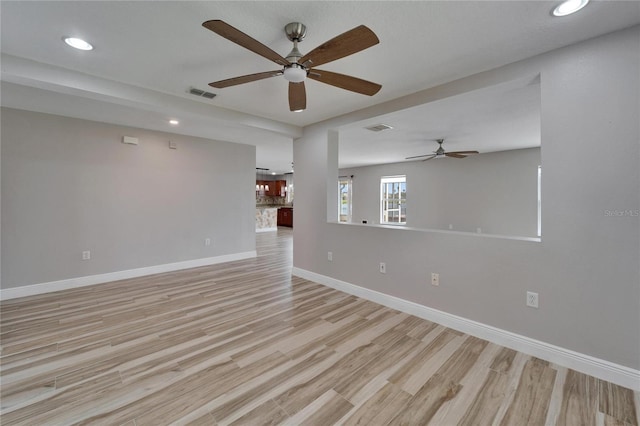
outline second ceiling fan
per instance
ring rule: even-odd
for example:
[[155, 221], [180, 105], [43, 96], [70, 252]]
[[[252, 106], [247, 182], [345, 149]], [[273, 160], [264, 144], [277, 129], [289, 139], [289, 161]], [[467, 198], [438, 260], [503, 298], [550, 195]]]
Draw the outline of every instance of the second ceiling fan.
[[206, 28], [231, 41], [280, 65], [282, 69], [246, 75], [218, 81], [208, 84], [215, 88], [223, 88], [281, 75], [289, 82], [289, 106], [291, 111], [301, 111], [306, 109], [306, 92], [304, 82], [308, 78], [350, 91], [371, 96], [377, 93], [383, 87], [379, 84], [343, 74], [316, 69], [314, 67], [351, 55], [379, 43], [377, 36], [368, 27], [361, 25], [333, 38], [317, 47], [305, 55], [301, 54], [297, 46], [299, 42], [303, 40], [306, 34], [306, 26], [300, 23], [290, 23], [285, 26], [285, 32], [288, 38], [294, 45], [292, 50], [287, 56], [283, 57], [268, 47], [221, 20], [210, 20], [201, 24]]
[[435, 158], [451, 157], [454, 158], [465, 158], [469, 155], [474, 154], [478, 154], [478, 151], [464, 151], [446, 152], [442, 145], [445, 139], [436, 139], [435, 141], [439, 144], [439, 148], [432, 154], [421, 155], [408, 157], [404, 158], [407, 160], [413, 160], [421, 158], [421, 161], [426, 161]]

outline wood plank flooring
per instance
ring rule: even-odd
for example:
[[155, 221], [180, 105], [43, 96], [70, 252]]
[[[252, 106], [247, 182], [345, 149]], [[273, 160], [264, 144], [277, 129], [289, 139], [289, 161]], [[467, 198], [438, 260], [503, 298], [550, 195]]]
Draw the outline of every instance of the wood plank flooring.
[[174, 424], [205, 425], [252, 425], [275, 424], [300, 425], [638, 425], [638, 393], [376, 304], [291, 275], [292, 231], [280, 228], [278, 232], [257, 234], [257, 258], [1, 302], [1, 425], [30, 425], [101, 424], [133, 426]]

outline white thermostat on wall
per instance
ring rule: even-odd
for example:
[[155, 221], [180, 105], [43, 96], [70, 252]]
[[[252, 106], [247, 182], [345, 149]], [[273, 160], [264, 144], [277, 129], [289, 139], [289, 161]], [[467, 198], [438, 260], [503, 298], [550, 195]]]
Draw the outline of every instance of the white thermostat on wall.
[[122, 142], [126, 144], [138, 145], [138, 138], [126, 136], [123, 136], [123, 138]]

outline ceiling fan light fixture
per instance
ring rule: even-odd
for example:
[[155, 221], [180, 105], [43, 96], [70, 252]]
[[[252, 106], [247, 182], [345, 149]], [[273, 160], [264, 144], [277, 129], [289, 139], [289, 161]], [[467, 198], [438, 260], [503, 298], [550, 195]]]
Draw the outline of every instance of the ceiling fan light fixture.
[[584, 7], [588, 4], [589, 0], [566, 0], [553, 9], [552, 14], [557, 17], [567, 16], [574, 13], [578, 11]]
[[290, 66], [285, 68], [283, 72], [284, 78], [288, 81], [292, 83], [301, 83], [306, 79], [307, 75], [306, 69], [298, 64], [293, 64]]

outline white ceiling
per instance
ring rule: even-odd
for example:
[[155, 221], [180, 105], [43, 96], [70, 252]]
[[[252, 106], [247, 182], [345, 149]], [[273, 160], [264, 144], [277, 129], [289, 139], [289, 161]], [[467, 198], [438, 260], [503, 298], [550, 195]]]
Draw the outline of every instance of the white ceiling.
[[[1, 1], [2, 105], [160, 130], [257, 145], [257, 166], [283, 172], [290, 168], [292, 140], [301, 135], [301, 127], [596, 36], [640, 23], [640, 1], [594, 1], [578, 14], [556, 19], [549, 14], [556, 1], [284, 1], [179, 2], [83, 1], [63, 2]], [[201, 27], [202, 22], [210, 19], [222, 19], [285, 56], [292, 47], [281, 29], [289, 22], [298, 21], [307, 25], [307, 38], [299, 45], [303, 54], [331, 38], [364, 23], [378, 35], [381, 44], [321, 67], [373, 81], [383, 85], [381, 91], [371, 98], [312, 81], [307, 82], [307, 110], [296, 114], [288, 110], [286, 81], [278, 77], [224, 89], [211, 89], [208, 82], [278, 68], [271, 62]], [[91, 53], [73, 50], [60, 41], [66, 35], [83, 37], [96, 47]], [[218, 95], [212, 100], [204, 100], [185, 93], [191, 87], [207, 89]], [[414, 131], [419, 137], [441, 131], [421, 128]], [[171, 129], [166, 122], [168, 118], [178, 118], [182, 124]]]

